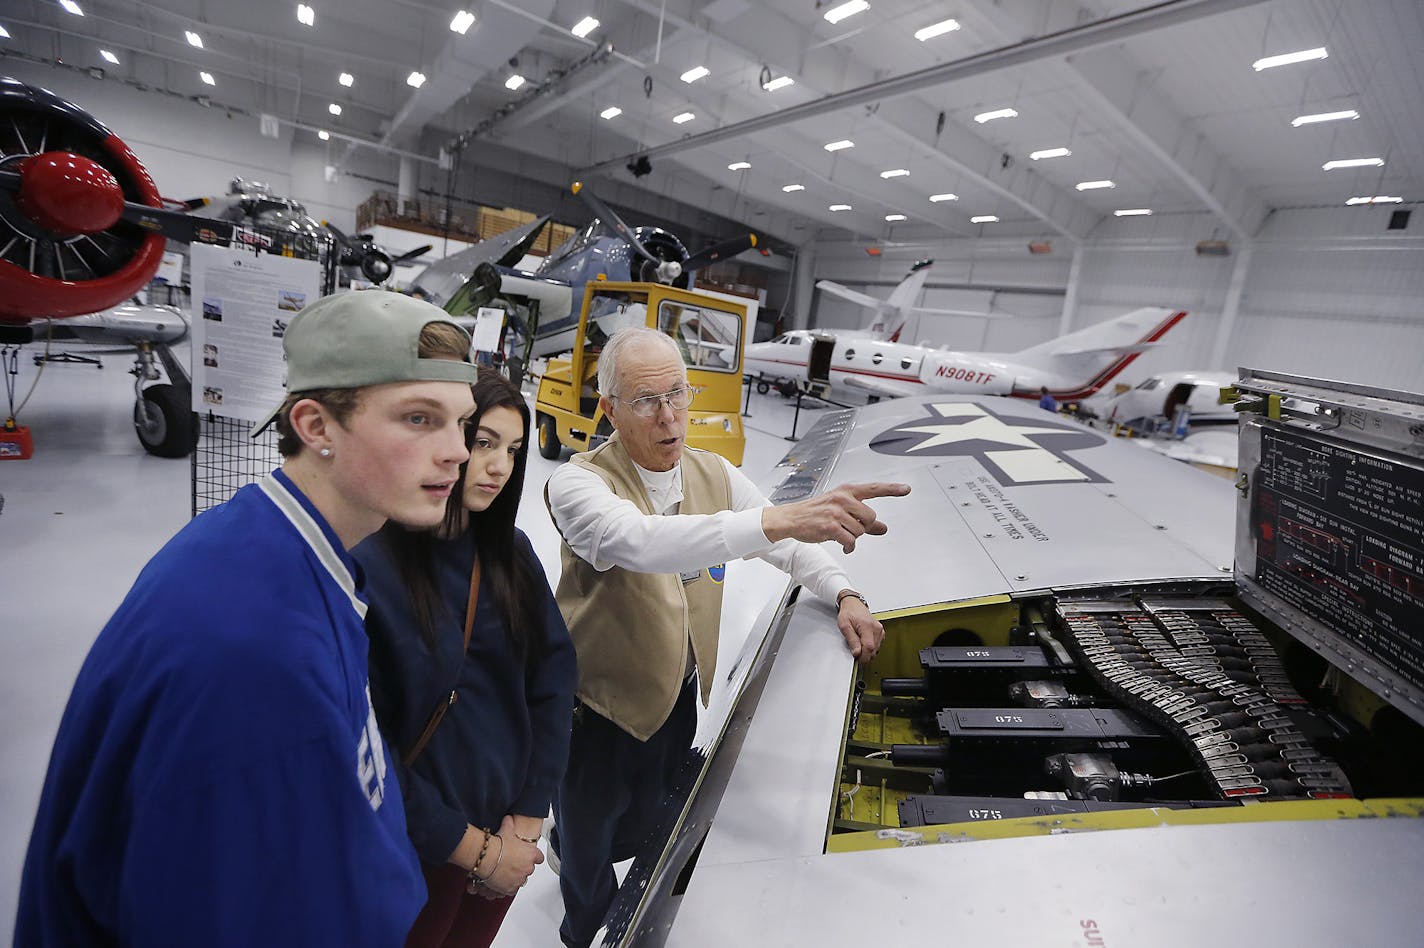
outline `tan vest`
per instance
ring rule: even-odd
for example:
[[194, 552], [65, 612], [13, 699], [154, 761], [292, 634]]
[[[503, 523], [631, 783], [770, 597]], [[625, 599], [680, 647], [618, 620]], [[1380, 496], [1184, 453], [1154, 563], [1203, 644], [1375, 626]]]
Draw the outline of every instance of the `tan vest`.
[[[563, 543], [561, 548], [562, 572], [555, 597], [571, 634], [578, 660], [577, 696], [591, 708], [640, 740], [648, 740], [666, 721], [680, 692], [688, 663], [687, 646], [690, 638], [695, 665], [700, 671], [701, 701], [707, 704], [716, 663], [724, 568], [703, 568], [687, 583], [677, 574], [636, 573], [616, 566], [599, 572]], [[731, 488], [720, 456], [685, 446], [681, 461], [683, 497], [679, 514], [708, 514], [731, 509]], [[655, 515], [638, 473], [616, 433], [606, 444], [569, 460], [599, 475], [614, 494], [635, 504], [647, 516]]]

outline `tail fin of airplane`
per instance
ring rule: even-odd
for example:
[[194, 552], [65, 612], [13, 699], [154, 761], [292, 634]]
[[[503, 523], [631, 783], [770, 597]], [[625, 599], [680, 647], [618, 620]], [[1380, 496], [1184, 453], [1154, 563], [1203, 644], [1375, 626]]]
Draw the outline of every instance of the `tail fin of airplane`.
[[831, 294], [855, 303], [870, 310], [871, 314], [859, 329], [877, 338], [894, 340], [903, 328], [911, 312], [916, 310], [914, 303], [919, 297], [933, 260], [925, 260], [914, 263], [909, 274], [892, 291], [888, 298], [881, 299], [855, 291], [829, 280], [817, 281], [817, 287]]
[[1129, 365], [1143, 352], [1151, 348], [1174, 326], [1186, 316], [1186, 312], [1156, 307], [1145, 307], [1021, 351], [1012, 355], [1014, 361], [1082, 381], [1069, 388], [1051, 392], [1059, 400], [1077, 400], [1092, 395]]

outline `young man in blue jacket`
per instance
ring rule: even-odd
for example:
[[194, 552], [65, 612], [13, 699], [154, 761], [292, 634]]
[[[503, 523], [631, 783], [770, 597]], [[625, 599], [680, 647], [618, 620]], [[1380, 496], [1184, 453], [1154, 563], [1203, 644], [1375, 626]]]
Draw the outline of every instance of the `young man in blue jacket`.
[[95, 642], [80, 672], [58, 731], [24, 868], [15, 945], [252, 946], [399, 946], [425, 899], [423, 880], [407, 838], [397, 780], [369, 703], [363, 583], [348, 550], [390, 518], [431, 525], [439, 521], [466, 451], [463, 426], [473, 409], [467, 335], [434, 306], [390, 293], [361, 291], [316, 300], [293, 319], [285, 335], [288, 398], [257, 430], [277, 422], [282, 468], [190, 522], [151, 560]]

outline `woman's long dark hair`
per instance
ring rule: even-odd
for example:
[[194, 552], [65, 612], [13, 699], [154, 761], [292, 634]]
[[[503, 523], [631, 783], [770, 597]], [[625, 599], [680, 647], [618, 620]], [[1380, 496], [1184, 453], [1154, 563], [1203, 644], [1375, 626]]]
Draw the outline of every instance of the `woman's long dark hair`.
[[[514, 458], [513, 471], [502, 489], [483, 512], [471, 513], [464, 508], [463, 497], [468, 465], [463, 465], [446, 507], [445, 517], [435, 532], [413, 531], [390, 522], [383, 530], [384, 537], [409, 592], [413, 609], [426, 645], [434, 651], [437, 621], [456, 612], [457, 603], [443, 601], [435, 581], [434, 538], [456, 538], [468, 530], [474, 531], [482, 571], [481, 596], [492, 596], [503, 618], [512, 649], [528, 664], [537, 657], [537, 645], [543, 638], [545, 605], [540, 578], [535, 571], [543, 568], [516, 542], [515, 521], [524, 483], [530, 433], [530, 412], [519, 388], [493, 369], [481, 367], [473, 391], [477, 409], [468, 426], [467, 445], [473, 446], [481, 417], [490, 409], [505, 407], [516, 410], [522, 419], [525, 434]], [[463, 620], [463, 604], [458, 604], [459, 618]]]

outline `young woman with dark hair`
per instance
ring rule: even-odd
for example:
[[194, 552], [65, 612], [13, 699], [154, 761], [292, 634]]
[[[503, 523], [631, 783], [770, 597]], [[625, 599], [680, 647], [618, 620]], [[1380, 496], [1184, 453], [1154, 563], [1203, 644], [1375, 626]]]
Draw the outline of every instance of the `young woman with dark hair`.
[[442, 524], [433, 531], [389, 525], [354, 552], [367, 574], [371, 607], [368, 615], [372, 700], [381, 728], [400, 759], [396, 767], [404, 793], [408, 829], [426, 877], [429, 898], [406, 942], [407, 946], [489, 946], [514, 896], [543, 857], [537, 846], [542, 822], [566, 763], [576, 669], [573, 646], [542, 569], [526, 536], [514, 526], [525, 473], [530, 412], [518, 388], [492, 370], [481, 369], [474, 389], [477, 411], [469, 426], [470, 457], [451, 496]]

